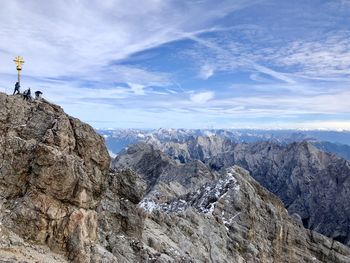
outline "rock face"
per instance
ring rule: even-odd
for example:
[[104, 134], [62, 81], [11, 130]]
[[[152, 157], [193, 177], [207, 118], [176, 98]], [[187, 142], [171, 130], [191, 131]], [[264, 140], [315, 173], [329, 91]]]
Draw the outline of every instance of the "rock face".
[[0, 93], [0, 185], [2, 222], [10, 229], [21, 236], [38, 244], [46, 244], [54, 251], [60, 252], [64, 251], [68, 253], [68, 258], [73, 261], [86, 261], [87, 249], [97, 240], [97, 217], [95, 209], [99, 203], [102, 191], [107, 175], [110, 160], [102, 138], [94, 132], [92, 128], [76, 119], [66, 115], [60, 107], [48, 103], [44, 101], [26, 102], [19, 96], [7, 96]]
[[[177, 164], [159, 151], [142, 144], [130, 147], [114, 161], [114, 167], [123, 168], [126, 164], [131, 168], [137, 171], [133, 176], [146, 183], [152, 167], [157, 171], [156, 182], [145, 186], [146, 191], [140, 203], [133, 202], [133, 205], [143, 210], [147, 215], [143, 220], [143, 229], [139, 246], [139, 251], [144, 251], [153, 262], [302, 262], [350, 262], [350, 249], [339, 243], [314, 232], [304, 229], [302, 225], [297, 219], [291, 218], [281, 202], [249, 176], [248, 172], [236, 166], [224, 170], [219, 173], [213, 173], [203, 166], [201, 173], [213, 174], [202, 180], [200, 184], [190, 184], [191, 180], [195, 180], [198, 176], [197, 170], [187, 169], [187, 173], [183, 175], [187, 181], [177, 176], [175, 170], [182, 170], [190, 164]], [[177, 184], [181, 185], [174, 194], [174, 187], [164, 187]], [[162, 167], [172, 166], [172, 169], [160, 169], [159, 163], [163, 163]], [[113, 240], [114, 244], [121, 242]], [[183, 187], [188, 190], [183, 192]], [[126, 262], [135, 262], [131, 260]]]
[[[210, 171], [202, 162], [195, 160], [179, 166], [178, 163], [150, 145], [144, 143], [140, 143], [129, 148], [125, 152], [121, 154], [113, 161], [112, 166], [120, 170], [127, 169], [131, 169], [140, 174], [147, 184], [147, 193], [158, 190], [163, 193], [167, 192], [166, 196], [159, 196], [156, 198], [170, 198], [185, 194], [190, 191], [192, 186], [198, 187], [211, 180], [216, 179], [217, 174]], [[189, 174], [194, 176], [188, 176]]]
[[20, 237], [2, 225], [0, 228], [1, 237], [0, 242], [0, 263], [16, 263], [20, 262], [33, 263], [43, 262], [48, 263], [67, 263], [66, 259], [63, 255], [59, 255], [51, 251], [47, 246], [41, 245], [34, 245], [24, 240]]
[[197, 136], [181, 142], [173, 141], [174, 140], [167, 141], [163, 141], [156, 139], [152, 138], [147, 140], [147, 143], [151, 144], [176, 160], [182, 163], [188, 162], [192, 160], [200, 160], [204, 162], [206, 160], [223, 153], [230, 152], [233, 150], [236, 144], [224, 137], [213, 135], [215, 136]]
[[[246, 143], [238, 144], [216, 139], [217, 146], [213, 146], [213, 138], [205, 137], [179, 143], [174, 142], [156, 143], [155, 147], [166, 153], [175, 160], [183, 160], [187, 162], [198, 158], [215, 170], [224, 169], [233, 165], [238, 165], [248, 170], [255, 179], [270, 191], [278, 196], [284, 203], [290, 214], [295, 214], [300, 217], [305, 227], [314, 230], [350, 246], [350, 200], [348, 196], [350, 192], [350, 162], [330, 153], [322, 152], [309, 142], [303, 142], [293, 143], [285, 146], [270, 142]], [[207, 151], [212, 148], [221, 149], [224, 151]], [[203, 152], [209, 154], [197, 154]]]
[[[112, 162], [114, 169], [110, 169], [110, 159], [102, 138], [89, 126], [65, 114], [61, 108], [44, 101], [26, 102], [19, 96], [0, 95], [0, 263], [29, 262], [61, 263], [66, 262], [89, 263], [179, 262], [186, 263], [214, 262], [253, 263], [288, 262], [292, 263], [309, 262], [326, 262], [343, 263], [350, 262], [350, 249], [336, 241], [305, 229], [298, 220], [290, 217], [280, 201], [251, 178], [245, 170], [236, 166], [213, 172], [198, 159], [181, 164], [146, 143], [131, 147]], [[203, 152], [204, 157], [223, 150], [213, 145]]]
[[299, 214], [305, 227], [314, 230], [350, 246], [350, 199], [348, 198], [350, 191], [350, 162], [331, 154], [320, 151], [310, 143], [306, 142], [301, 143], [294, 143], [285, 147], [274, 144], [268, 143], [242, 144], [237, 146], [234, 151], [229, 154], [225, 154], [214, 157], [208, 163], [213, 167], [228, 167], [234, 164], [240, 165], [250, 171], [253, 177], [270, 191], [277, 195], [284, 203], [290, 214]]

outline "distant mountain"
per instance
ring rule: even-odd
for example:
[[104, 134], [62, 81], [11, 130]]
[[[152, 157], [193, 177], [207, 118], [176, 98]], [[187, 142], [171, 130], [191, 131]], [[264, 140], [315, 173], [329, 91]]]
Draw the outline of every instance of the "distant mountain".
[[[334, 238], [350, 246], [350, 235], [348, 230], [350, 226], [350, 204], [346, 196], [350, 190], [350, 176], [349, 163], [341, 157], [348, 159], [350, 146], [334, 142], [317, 141], [317, 138], [326, 138], [346, 142], [349, 132], [317, 131], [271, 131], [247, 130], [243, 131], [221, 130], [168, 130], [162, 129], [154, 131], [127, 131], [128, 136], [132, 135], [135, 141], [141, 141], [149, 143], [169, 156], [176, 161], [185, 164], [194, 160], [199, 160], [208, 165], [214, 170], [224, 169], [233, 165], [238, 165], [250, 171], [253, 177], [270, 191], [277, 195], [284, 203], [290, 213], [299, 215], [304, 226]], [[242, 143], [242, 141], [252, 141], [249, 143]]]
[[325, 141], [321, 141], [319, 142], [314, 142], [313, 144], [318, 148], [323, 151], [336, 154], [337, 155], [345, 159], [350, 160], [350, 146], [348, 145], [341, 144], [337, 143], [333, 143]]
[[298, 214], [305, 227], [312, 229], [331, 237], [350, 246], [350, 200], [348, 196], [350, 192], [350, 163], [344, 159], [318, 149], [310, 142], [300, 142], [284, 145], [271, 142], [237, 143], [215, 136], [204, 137], [200, 136], [181, 143], [169, 142], [153, 142], [154, 146], [174, 159], [182, 163], [186, 163], [193, 160], [200, 160], [214, 170], [220, 170], [234, 165], [238, 165], [248, 170], [255, 179], [270, 191], [278, 196], [284, 203], [290, 214]]
[[[153, 146], [141, 143], [131, 146], [122, 152], [113, 162], [113, 167], [117, 169], [133, 169], [146, 184], [146, 191], [138, 206], [147, 216], [142, 227], [143, 231], [142, 240], [151, 247], [164, 252], [165, 257], [156, 262], [213, 262], [228, 263], [251, 262], [318, 262], [346, 263], [349, 259], [349, 248], [342, 246], [337, 242], [331, 241], [321, 235], [303, 228], [297, 216], [290, 217], [280, 201], [272, 194], [262, 187], [242, 168], [235, 166], [219, 171], [212, 171], [200, 161], [194, 160], [181, 164], [173, 160]], [[108, 242], [117, 250], [119, 246], [112, 235]], [[140, 184], [134, 181], [124, 192], [133, 193], [132, 188]], [[134, 231], [138, 226], [131, 225], [130, 229]], [[113, 225], [113, 221], [108, 221], [107, 225]]]
[[[105, 137], [107, 146], [112, 153], [117, 154], [124, 148], [133, 143], [153, 141], [158, 139], [161, 143], [168, 142], [185, 142], [193, 137], [204, 136], [218, 136], [232, 141], [237, 143], [242, 142], [249, 142], [268, 141], [280, 144], [288, 144], [294, 142], [306, 141], [319, 142], [324, 142], [347, 145], [350, 147], [350, 131], [313, 131], [291, 130], [242, 130], [220, 129], [216, 130], [212, 129], [161, 129], [151, 130], [129, 129], [118, 129], [112, 130], [108, 130], [98, 130], [99, 133]], [[323, 146], [320, 144], [326, 150], [338, 154], [342, 157], [345, 157], [344, 150], [334, 146]]]
[[131, 144], [133, 144], [143, 140], [146, 137], [147, 131], [143, 130], [125, 129], [126, 130], [121, 129], [111, 130], [112, 129], [108, 129], [106, 130], [97, 130], [97, 132], [105, 138], [105, 141], [108, 148], [110, 152], [114, 154], [118, 154], [121, 150]]

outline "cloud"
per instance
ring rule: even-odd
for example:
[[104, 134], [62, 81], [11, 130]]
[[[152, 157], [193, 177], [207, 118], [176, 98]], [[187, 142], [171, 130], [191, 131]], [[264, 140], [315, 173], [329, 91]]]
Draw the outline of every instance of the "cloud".
[[[232, 72], [243, 71], [256, 73], [256, 72], [265, 74], [277, 80], [289, 83], [295, 83], [294, 79], [286, 74], [273, 69], [259, 63], [259, 59], [263, 58], [263, 54], [259, 56], [248, 50], [239, 43], [229, 41], [229, 43], [224, 43], [220, 40], [207, 40], [199, 37], [200, 36], [190, 36], [190, 38], [201, 46], [198, 50], [191, 53], [195, 60], [202, 64], [199, 76], [204, 79], [208, 79], [213, 74], [214, 70], [226, 72]], [[211, 53], [207, 50], [203, 50], [202, 46], [213, 52]], [[211, 58], [210, 63], [206, 62]], [[218, 41], [221, 43], [216, 43]]]
[[[4, 87], [12, 84], [16, 77], [15, 67], [12, 61], [15, 55], [22, 55], [25, 59], [23, 70], [23, 82], [31, 86], [40, 87], [65, 107], [66, 103], [78, 103], [85, 100], [88, 94], [95, 94], [96, 98], [113, 97], [117, 96], [105, 93], [120, 83], [129, 83], [132, 91], [119, 87], [123, 94], [118, 94], [122, 99], [131, 95], [144, 95], [152, 90], [144, 88], [151, 86], [164, 87], [164, 91], [153, 91], [159, 94], [177, 93], [172, 86], [177, 84], [171, 73], [158, 70], [153, 70], [148, 66], [140, 66], [134, 63], [128, 63], [128, 58], [133, 54], [160, 46], [166, 43], [183, 39], [190, 35], [212, 30], [213, 22], [224, 17], [232, 12], [250, 6], [252, 1], [242, 0], [233, 2], [228, 0], [222, 1], [218, 4], [208, 0], [198, 2], [184, 1], [180, 2], [172, 0], [168, 1], [148, 0], [143, 1], [133, 0], [128, 1], [114, 0], [99, 1], [95, 0], [83, 1], [72, 1], [68, 0], [45, 2], [13, 0], [4, 2], [0, 10], [0, 61], [0, 74], [7, 77], [2, 77], [2, 83]], [[67, 96], [67, 94], [57, 94], [54, 90], [61, 90], [62, 86], [69, 87], [75, 96]], [[45, 88], [43, 83], [48, 84]]]
[[213, 76], [214, 72], [214, 67], [212, 65], [208, 64], [205, 64], [200, 68], [199, 77], [202, 79], [206, 80], [212, 76]]
[[285, 47], [277, 50], [274, 55], [265, 57], [273, 63], [293, 70], [294, 74], [302, 76], [306, 78], [319, 78], [328, 79], [333, 78], [333, 80], [350, 75], [350, 31], [337, 31], [321, 36], [319, 39], [311, 41], [300, 40], [294, 41]]
[[292, 83], [290, 84], [296, 83], [292, 78], [285, 76], [287, 75], [282, 73], [271, 69], [271, 68], [266, 67], [255, 63], [253, 63], [253, 66], [258, 72], [266, 74], [275, 78], [276, 79], [281, 80], [287, 83]]
[[191, 101], [196, 104], [202, 104], [206, 103], [210, 100], [214, 98], [214, 92], [208, 91], [206, 92], [204, 92], [193, 94], [190, 96]]
[[256, 128], [262, 129], [271, 130], [282, 129], [290, 129], [295, 130], [293, 129], [308, 130], [325, 130], [350, 131], [350, 121], [339, 120], [329, 121], [297, 121], [293, 120], [292, 122], [288, 122], [284, 120], [283, 122], [276, 120], [272, 122], [259, 123], [258, 127], [256, 122], [252, 122], [248, 120], [249, 121], [240, 122], [232, 124], [229, 128], [236, 129], [258, 129]]
[[[184, 34], [207, 28], [210, 22], [216, 19], [221, 18], [234, 10], [245, 7], [249, 1], [235, 1], [235, 3], [225, 0], [218, 4], [214, 4], [209, 1], [205, 1], [194, 4], [187, 1], [177, 5], [177, 1], [160, 1], [150, 0], [142, 1], [132, 0], [128, 1], [112, 0], [102, 2], [97, 0], [85, 1], [71, 1], [67, 0], [48, 2], [26, 1], [14, 0], [3, 4], [0, 13], [0, 22], [2, 26], [0, 30], [1, 43], [0, 48], [8, 54], [22, 54], [28, 61], [25, 70], [32, 76], [73, 76], [84, 71], [110, 65], [114, 61], [124, 59], [134, 53], [161, 45], [168, 42], [183, 38]], [[8, 73], [12, 72], [12, 67], [1, 67], [0, 71]]]
[[128, 83], [129, 86], [134, 94], [139, 95], [145, 95], [145, 91], [144, 90], [145, 86], [138, 84], [132, 83]]
[[[296, 125], [314, 127], [321, 125], [347, 126], [350, 77], [350, 32], [346, 27], [348, 20], [348, 0], [320, 6], [310, 3], [281, 3], [277, 1], [268, 1], [269, 5], [259, 5], [260, 1], [210, 1], [108, 0], [100, 2], [96, 0], [28, 1], [12, 0], [3, 2], [0, 11], [0, 75], [0, 89], [10, 92], [16, 79], [15, 64], [11, 61], [15, 55], [23, 55], [26, 61], [23, 68], [23, 88], [30, 87], [44, 91], [44, 97], [62, 105], [69, 113], [100, 127], [106, 123], [128, 127], [135, 125], [201, 127], [211, 122], [217, 127], [230, 127], [234, 125], [272, 126], [277, 125]], [[344, 11], [338, 8], [342, 4]]]
[[298, 122], [293, 125], [293, 126], [289, 124], [289, 128], [295, 127], [297, 129], [304, 129], [313, 130], [317, 129], [326, 130], [345, 130], [350, 131], [350, 121], [342, 120], [332, 120], [328, 121], [316, 121], [302, 122]]

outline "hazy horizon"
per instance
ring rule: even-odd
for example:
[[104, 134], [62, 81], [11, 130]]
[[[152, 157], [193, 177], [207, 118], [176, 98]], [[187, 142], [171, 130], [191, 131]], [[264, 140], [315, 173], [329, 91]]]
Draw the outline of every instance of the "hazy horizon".
[[350, 130], [342, 129], [334, 129], [320, 128], [316, 129], [294, 128], [285, 128], [277, 129], [279, 128], [272, 129], [274, 128], [269, 128], [263, 129], [265, 128], [214, 128], [210, 127], [206, 128], [167, 128], [161, 127], [149, 128], [127, 127], [129, 128], [111, 127], [103, 127], [99, 128], [95, 128], [95, 130], [107, 131], [110, 130], [110, 131], [117, 130], [135, 130], [148, 131], [163, 130], [161, 129], [168, 130], [209, 130], [207, 131], [214, 130], [220, 130], [241, 131], [278, 131], [289, 131], [293, 132], [294, 131], [298, 131], [303, 132], [301, 131], [310, 132], [335, 132], [344, 133], [342, 132], [350, 133]]

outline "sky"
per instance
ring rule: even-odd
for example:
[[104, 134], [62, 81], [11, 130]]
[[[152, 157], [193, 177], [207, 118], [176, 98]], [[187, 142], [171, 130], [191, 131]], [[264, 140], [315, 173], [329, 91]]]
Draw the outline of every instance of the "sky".
[[25, 61], [22, 72], [21, 89], [42, 90], [44, 98], [63, 107], [66, 112], [98, 128], [240, 128], [273, 129], [350, 129], [350, 0], [310, 0], [306, 1], [252, 0], [91, 0], [0, 0], [0, 91], [12, 93], [17, 75], [13, 58], [18, 55], [23, 56]]

